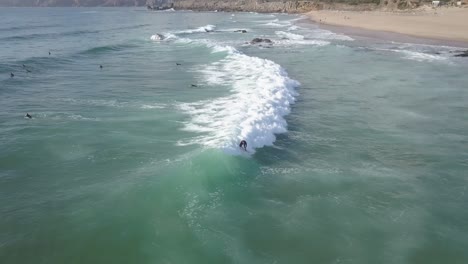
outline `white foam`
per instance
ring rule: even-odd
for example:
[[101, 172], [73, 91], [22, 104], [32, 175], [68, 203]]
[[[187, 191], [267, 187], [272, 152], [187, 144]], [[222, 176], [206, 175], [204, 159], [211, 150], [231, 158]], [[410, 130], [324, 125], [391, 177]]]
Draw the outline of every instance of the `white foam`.
[[151, 40], [159, 42], [160, 41], [166, 41], [180, 39], [175, 35], [171, 33], [165, 33], [163, 34], [156, 34], [151, 36], [150, 38]]
[[162, 35], [158, 34], [154, 34], [156, 35], [152, 35], [150, 38], [151, 40], [156, 41], [160, 41], [164, 39]]
[[431, 54], [429, 54], [421, 52], [406, 50], [392, 50], [399, 53], [405, 54], [405, 58], [422, 62], [425, 61], [430, 61], [428, 62], [437, 61], [446, 61], [449, 59], [448, 58], [443, 56]]
[[291, 33], [289, 32], [279, 31], [275, 31], [276, 35], [280, 37], [282, 39], [278, 41], [275, 41], [275, 45], [281, 45], [285, 46], [296, 45], [307, 45], [324, 46], [330, 44], [330, 42], [322, 40], [312, 39], [306, 39], [303, 35]]
[[288, 31], [293, 31], [299, 29], [299, 27], [295, 25], [291, 26], [288, 28]]
[[212, 46], [214, 51], [218, 49], [226, 51], [227, 55], [224, 59], [209, 65], [200, 70], [207, 84], [211, 85], [228, 86], [231, 90], [228, 96], [191, 103], [183, 103], [179, 105], [180, 109], [191, 116], [191, 120], [185, 124], [185, 130], [197, 132], [203, 134], [181, 144], [201, 144], [211, 148], [219, 148], [231, 153], [240, 153], [238, 146], [240, 140], [245, 139], [248, 143], [248, 151], [252, 154], [256, 148], [273, 145], [276, 138], [275, 134], [287, 132], [287, 124], [284, 118], [290, 111], [290, 105], [294, 103], [296, 94], [295, 88], [299, 86], [298, 82], [289, 78], [284, 69], [279, 65], [269, 60], [248, 56], [239, 52], [232, 47]]
[[285, 25], [274, 22], [268, 22], [270, 23], [266, 23], [262, 25], [273, 27], [284, 27], [288, 25]]
[[407, 50], [390, 48], [374, 48], [374, 50], [381, 51], [390, 52], [394, 52], [398, 53], [403, 54], [405, 59], [413, 60], [421, 62], [432, 62], [437, 61], [442, 62], [446, 62], [450, 63], [450, 59], [446, 56], [433, 54], [429, 54], [424, 52]]
[[350, 41], [354, 41], [354, 39], [348, 36], [340, 34], [337, 34], [327, 30], [318, 29], [313, 31], [313, 36], [314, 38], [330, 40], [339, 40]]
[[207, 26], [202, 26], [195, 29], [185, 30], [175, 32], [178, 34], [184, 34], [199, 33], [212, 32], [217, 27], [213, 25], [205, 25]]
[[329, 41], [321, 40], [307, 39], [301, 40], [297, 40], [281, 39], [283, 40], [275, 41], [275, 45], [278, 46], [287, 46], [302, 45], [321, 46], [325, 46], [330, 44], [330, 42]]
[[161, 104], [145, 104], [140, 107], [142, 109], [162, 109], [166, 107], [165, 105]]
[[275, 31], [276, 35], [282, 38], [288, 39], [291, 40], [303, 40], [304, 38], [304, 36], [303, 35], [295, 34], [287, 32], [281, 31]]

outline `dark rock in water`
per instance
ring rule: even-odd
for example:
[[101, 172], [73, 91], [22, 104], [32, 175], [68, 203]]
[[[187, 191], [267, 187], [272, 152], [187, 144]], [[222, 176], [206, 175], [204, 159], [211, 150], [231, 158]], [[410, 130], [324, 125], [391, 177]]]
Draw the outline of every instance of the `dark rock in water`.
[[269, 39], [255, 38], [250, 42], [250, 44], [254, 44], [265, 43], [270, 44], [274, 43]]
[[157, 10], [155, 11], [167, 10], [173, 8], [174, 8], [174, 3], [167, 3], [170, 1], [153, 0], [149, 0], [147, 1], [146, 2], [148, 11], [149, 10]]
[[457, 57], [468, 57], [468, 50], [464, 50], [466, 51], [462, 51], [462, 52], [453, 56]]
[[236, 30], [233, 32], [242, 33], [247, 33], [247, 30]]

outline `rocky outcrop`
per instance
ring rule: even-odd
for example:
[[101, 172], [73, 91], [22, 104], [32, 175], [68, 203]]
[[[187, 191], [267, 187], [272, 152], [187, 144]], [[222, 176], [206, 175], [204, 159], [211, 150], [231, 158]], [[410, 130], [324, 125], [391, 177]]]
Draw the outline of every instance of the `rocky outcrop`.
[[171, 0], [147, 0], [146, 3], [147, 8], [150, 10], [164, 10], [169, 9], [174, 7], [173, 1]]
[[455, 57], [468, 57], [468, 50], [466, 50], [460, 53], [455, 55]]
[[269, 39], [257, 38], [255, 38], [249, 43], [252, 44], [258, 44], [263, 43], [270, 44], [274, 43]]
[[320, 9], [320, 3], [312, 1], [277, 1], [255, 0], [240, 0], [236, 1], [230, 0], [174, 0], [174, 9], [186, 9], [204, 11], [212, 11], [216, 10], [221, 11], [239, 11], [262, 12], [276, 12], [299, 13]]

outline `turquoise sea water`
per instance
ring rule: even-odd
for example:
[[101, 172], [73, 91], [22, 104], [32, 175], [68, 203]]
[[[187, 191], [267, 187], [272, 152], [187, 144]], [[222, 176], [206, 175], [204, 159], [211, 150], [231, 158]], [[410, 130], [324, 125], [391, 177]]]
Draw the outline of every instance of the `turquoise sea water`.
[[[280, 14], [165, 12], [152, 12], [131, 8], [62, 8], [19, 9], [9, 8], [0, 11], [0, 263], [400, 263], [468, 263], [468, 257], [468, 181], [468, 59], [452, 57], [457, 48], [384, 41], [337, 34], [319, 28], [302, 17]], [[252, 45], [246, 43], [255, 37], [270, 38], [274, 44]], [[241, 152], [236, 145], [242, 139], [248, 140], [248, 153]], [[248, 33], [235, 33], [236, 29], [246, 29]], [[23, 118], [27, 111], [33, 119]]]

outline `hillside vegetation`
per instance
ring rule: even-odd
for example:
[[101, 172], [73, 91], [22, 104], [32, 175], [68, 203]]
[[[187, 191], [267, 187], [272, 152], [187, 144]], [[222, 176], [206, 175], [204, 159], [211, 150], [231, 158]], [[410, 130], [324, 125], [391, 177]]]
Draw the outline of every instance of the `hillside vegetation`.
[[413, 8], [422, 5], [420, 4], [430, 1], [414, 0], [323, 0], [313, 1], [291, 0], [282, 1], [280, 0], [0, 0], [0, 6], [64, 6], [136, 6], [165, 7], [172, 6], [176, 9], [209, 10], [228, 11], [244, 11], [267, 12], [286, 12], [295, 13], [321, 9], [366, 10], [378, 8], [397, 9]]

